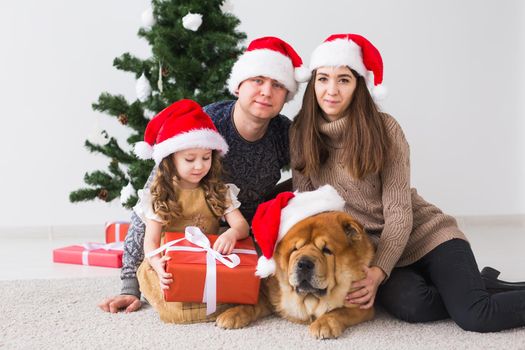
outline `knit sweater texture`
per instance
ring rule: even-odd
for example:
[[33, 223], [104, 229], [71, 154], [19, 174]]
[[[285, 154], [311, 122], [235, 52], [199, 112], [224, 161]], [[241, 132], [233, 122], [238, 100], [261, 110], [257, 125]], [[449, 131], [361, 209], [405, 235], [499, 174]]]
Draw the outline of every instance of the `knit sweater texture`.
[[281, 170], [289, 165], [290, 161], [289, 154], [289, 141], [288, 137], [291, 121], [286, 117], [280, 114], [270, 120], [267, 131], [261, 139], [251, 142], [244, 139], [237, 130], [233, 121], [233, 113], [236, 101], [224, 101], [207, 105], [204, 109], [210, 116], [218, 130], [228, 143], [229, 151], [222, 161], [224, 182], [234, 184], [241, 190], [237, 197], [241, 204], [240, 210], [246, 219], [251, 222], [257, 206], [264, 201], [265, 195], [271, 192], [281, 177]]
[[[410, 172], [409, 147], [402, 130], [397, 121], [388, 114], [382, 114], [390, 144], [387, 154], [387, 159], [381, 172], [367, 175], [361, 180], [354, 179], [350, 174], [344, 162], [344, 153], [343, 142], [349, 117], [345, 117], [332, 122], [320, 118], [319, 123], [320, 131], [326, 138], [329, 148], [329, 157], [316, 175], [307, 177], [294, 170], [292, 172], [294, 188], [300, 191], [313, 190], [325, 184], [331, 184], [346, 201], [344, 210], [362, 224], [376, 246], [376, 253], [372, 265], [379, 267], [389, 276], [393, 268], [412, 264], [442, 243], [455, 238], [466, 240], [465, 235], [460, 231], [454, 218], [445, 214], [435, 206], [425, 201], [410, 185]], [[292, 164], [294, 159], [294, 148], [298, 145], [291, 145]]]

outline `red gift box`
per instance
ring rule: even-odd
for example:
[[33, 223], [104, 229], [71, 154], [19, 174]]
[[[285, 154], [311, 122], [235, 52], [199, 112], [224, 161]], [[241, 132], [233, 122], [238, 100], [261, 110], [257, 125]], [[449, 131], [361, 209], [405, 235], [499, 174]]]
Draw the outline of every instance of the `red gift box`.
[[[256, 304], [258, 300], [260, 278], [255, 275], [256, 267], [258, 259], [252, 238], [236, 241], [235, 249], [247, 250], [251, 253], [236, 253], [240, 259], [240, 264], [232, 268], [224, 265], [220, 261], [216, 261], [216, 301], [222, 303], [247, 304]], [[170, 285], [170, 289], [164, 291], [164, 297], [166, 301], [189, 302], [203, 302], [203, 295], [207, 268], [205, 251], [174, 251], [169, 249], [181, 247], [198, 247], [186, 240], [182, 240], [167, 250], [167, 255], [172, 258], [167, 263], [166, 271], [172, 274], [174, 282]], [[164, 237], [166, 242], [180, 239], [186, 236], [182, 233], [167, 232]], [[206, 235], [212, 248], [218, 235]]]
[[53, 261], [59, 263], [64, 263], [96, 266], [111, 267], [118, 268], [122, 267], [122, 256], [123, 254], [122, 243], [117, 244], [87, 243], [83, 245], [76, 245], [55, 249], [53, 251]]
[[118, 221], [116, 222], [110, 222], [106, 224], [105, 234], [106, 238], [106, 243], [108, 243], [124, 241], [128, 231], [130, 223], [125, 221]]

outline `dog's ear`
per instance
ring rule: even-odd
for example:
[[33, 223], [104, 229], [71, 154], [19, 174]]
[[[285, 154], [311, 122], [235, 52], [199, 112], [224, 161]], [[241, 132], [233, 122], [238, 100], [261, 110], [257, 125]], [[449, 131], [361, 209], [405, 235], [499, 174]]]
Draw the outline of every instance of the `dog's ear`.
[[361, 240], [364, 234], [364, 230], [363, 226], [347, 214], [341, 214], [339, 217], [339, 221], [350, 243], [352, 241], [357, 241]]

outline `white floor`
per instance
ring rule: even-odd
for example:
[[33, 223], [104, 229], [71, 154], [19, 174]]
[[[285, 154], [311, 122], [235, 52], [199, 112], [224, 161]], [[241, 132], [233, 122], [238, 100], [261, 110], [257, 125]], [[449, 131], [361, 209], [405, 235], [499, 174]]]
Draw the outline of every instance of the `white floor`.
[[[120, 269], [55, 263], [52, 262], [52, 250], [56, 248], [86, 242], [101, 242], [104, 236], [103, 232], [74, 236], [70, 234], [60, 235], [44, 234], [8, 234], [4, 232], [0, 237], [0, 280], [32, 279], [69, 278], [106, 276], [119, 276]], [[497, 221], [498, 223], [488, 222], [483, 219], [484, 223], [472, 223], [468, 224], [464, 221], [461, 226], [469, 239], [473, 248], [479, 267], [489, 265], [496, 268], [502, 272], [501, 278], [511, 281], [525, 281], [525, 227], [522, 223]]]

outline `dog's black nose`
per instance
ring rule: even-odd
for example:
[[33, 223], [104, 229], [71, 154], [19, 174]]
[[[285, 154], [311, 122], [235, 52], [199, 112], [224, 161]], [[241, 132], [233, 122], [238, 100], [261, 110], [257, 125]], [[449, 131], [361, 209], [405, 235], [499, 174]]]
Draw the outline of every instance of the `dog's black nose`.
[[305, 258], [301, 258], [297, 264], [297, 267], [300, 272], [311, 272], [314, 268], [314, 263], [309, 259]]

